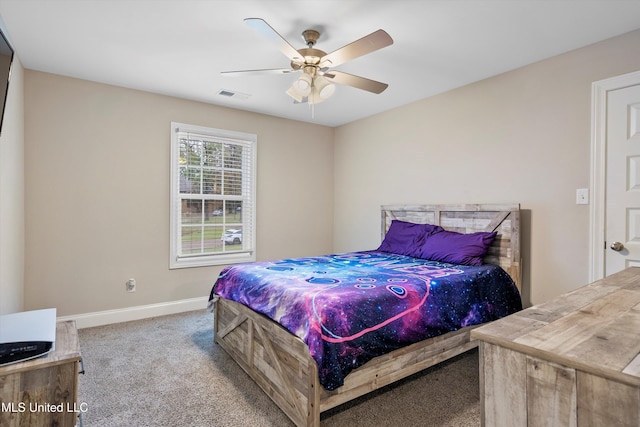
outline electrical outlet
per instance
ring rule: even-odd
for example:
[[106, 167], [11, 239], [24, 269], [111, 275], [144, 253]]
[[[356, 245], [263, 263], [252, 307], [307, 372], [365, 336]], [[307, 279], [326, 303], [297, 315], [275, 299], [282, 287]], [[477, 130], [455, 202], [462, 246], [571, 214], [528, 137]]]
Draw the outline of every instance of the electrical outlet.
[[585, 204], [585, 205], [589, 203], [589, 193], [588, 189], [584, 188], [582, 189], [577, 189], [576, 192], [576, 204]]
[[134, 278], [130, 278], [132, 279], [127, 280], [125, 285], [127, 293], [128, 292], [135, 292], [136, 290], [136, 281]]

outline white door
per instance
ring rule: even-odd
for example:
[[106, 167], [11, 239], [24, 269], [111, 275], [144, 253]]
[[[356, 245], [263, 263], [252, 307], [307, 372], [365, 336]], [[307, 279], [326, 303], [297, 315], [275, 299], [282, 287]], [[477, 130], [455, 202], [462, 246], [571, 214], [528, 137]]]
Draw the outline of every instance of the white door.
[[640, 84], [620, 89], [609, 91], [607, 96], [606, 143], [607, 158], [606, 162], [605, 217], [605, 277], [631, 266], [640, 266]]

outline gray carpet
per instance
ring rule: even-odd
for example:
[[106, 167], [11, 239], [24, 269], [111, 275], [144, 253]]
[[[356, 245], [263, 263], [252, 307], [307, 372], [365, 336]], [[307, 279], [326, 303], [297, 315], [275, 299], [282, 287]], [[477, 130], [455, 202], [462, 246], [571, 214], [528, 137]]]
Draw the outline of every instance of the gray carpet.
[[[79, 401], [86, 403], [83, 423], [85, 427], [192, 426], [293, 426], [291, 422], [265, 394], [219, 346], [213, 343], [212, 314], [204, 309], [180, 314], [79, 330], [80, 345], [86, 373], [79, 378]], [[444, 363], [322, 414], [321, 426], [452, 426], [467, 427], [480, 425], [478, 383], [478, 350], [473, 350]]]

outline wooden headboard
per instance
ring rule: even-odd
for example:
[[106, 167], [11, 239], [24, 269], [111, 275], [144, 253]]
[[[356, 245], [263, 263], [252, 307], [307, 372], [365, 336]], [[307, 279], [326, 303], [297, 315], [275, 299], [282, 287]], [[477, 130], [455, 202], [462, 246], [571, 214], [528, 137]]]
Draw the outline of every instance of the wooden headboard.
[[447, 230], [463, 233], [470, 233], [480, 231], [497, 231], [497, 236], [484, 259], [485, 263], [499, 265], [511, 276], [519, 290], [521, 289], [520, 220], [520, 209], [519, 204], [446, 204], [444, 205], [385, 205], [381, 206], [382, 222], [382, 236], [383, 240], [391, 223], [395, 219], [415, 223], [439, 225]]

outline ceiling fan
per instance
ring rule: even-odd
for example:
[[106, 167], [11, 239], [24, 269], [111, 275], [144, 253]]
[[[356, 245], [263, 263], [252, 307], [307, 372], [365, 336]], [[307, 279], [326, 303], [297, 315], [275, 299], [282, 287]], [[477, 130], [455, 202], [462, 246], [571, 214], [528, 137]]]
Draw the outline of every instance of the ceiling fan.
[[297, 50], [279, 34], [265, 21], [259, 18], [247, 18], [243, 20], [252, 28], [279, 47], [282, 53], [291, 61], [290, 68], [231, 71], [222, 72], [222, 74], [255, 73], [265, 73], [282, 74], [303, 72], [286, 92], [298, 103], [316, 104], [329, 98], [335, 91], [335, 83], [346, 85], [377, 94], [382, 93], [388, 86], [387, 84], [331, 69], [346, 62], [393, 44], [392, 38], [383, 30], [378, 30], [328, 54], [314, 47], [320, 36], [318, 31], [310, 29], [303, 31], [302, 35], [307, 47]]

